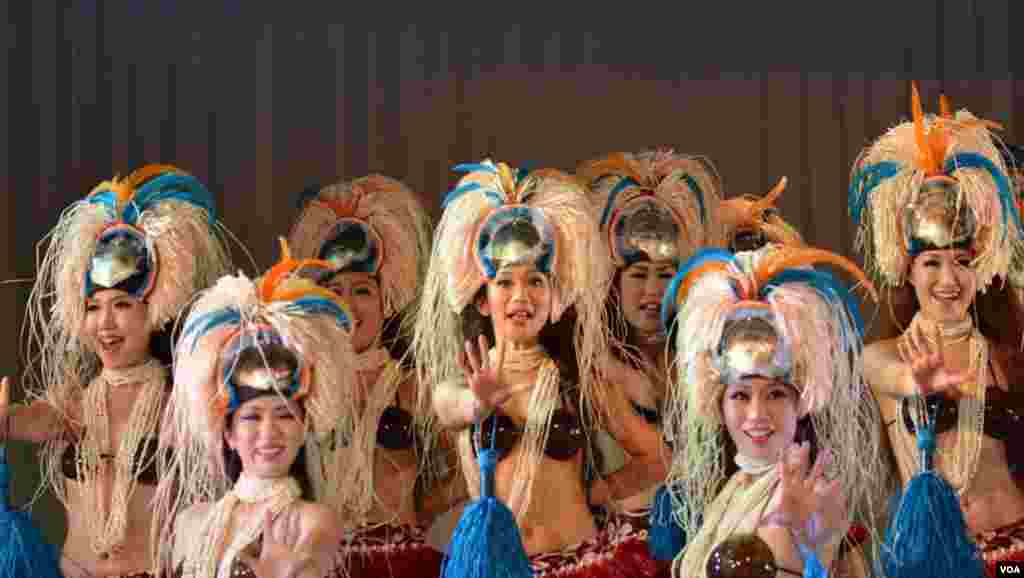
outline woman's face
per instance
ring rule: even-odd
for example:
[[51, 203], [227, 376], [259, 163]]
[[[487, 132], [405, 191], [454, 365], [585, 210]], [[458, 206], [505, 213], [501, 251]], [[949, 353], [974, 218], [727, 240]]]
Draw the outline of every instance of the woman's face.
[[961, 321], [967, 317], [969, 307], [975, 297], [977, 285], [975, 272], [971, 266], [971, 256], [968, 251], [959, 249], [924, 251], [912, 260], [909, 282], [913, 287], [920, 306], [921, 312], [927, 319], [938, 322]]
[[656, 335], [660, 329], [660, 308], [663, 295], [675, 272], [673, 264], [668, 261], [653, 262], [641, 261], [622, 269], [619, 279], [619, 288], [623, 315], [635, 333], [642, 336]]
[[726, 427], [740, 454], [757, 460], [770, 461], [777, 459], [781, 450], [793, 443], [795, 435], [798, 416], [798, 394], [793, 387], [779, 380], [760, 377], [747, 377], [727, 387], [722, 402], [723, 415]]
[[84, 322], [84, 335], [99, 357], [104, 368], [109, 369], [121, 369], [131, 367], [144, 362], [149, 355], [149, 345], [152, 333], [148, 323], [148, 306], [131, 294], [119, 289], [105, 289], [96, 292], [92, 297], [86, 299], [86, 310]]
[[536, 343], [541, 331], [550, 317], [552, 291], [548, 275], [538, 271], [533, 264], [502, 267], [493, 279], [487, 283], [485, 298], [478, 305], [480, 313], [491, 318], [496, 339], [528, 345]]
[[[273, 393], [248, 400], [238, 407], [229, 420], [229, 426], [225, 433], [225, 443], [239, 454], [243, 472], [250, 476], [264, 478], [286, 477], [303, 444], [305, 428], [301, 408], [298, 404]], [[235, 382], [239, 384], [258, 383], [256, 373], [271, 370], [262, 369], [236, 373]], [[292, 373], [286, 369], [273, 370], [276, 379], [289, 379]]]
[[357, 353], [364, 351], [375, 343], [382, 332], [384, 320], [382, 295], [377, 279], [368, 273], [354, 272], [342, 272], [333, 277], [327, 287], [348, 304], [354, 317], [354, 329], [352, 337], [352, 344]]

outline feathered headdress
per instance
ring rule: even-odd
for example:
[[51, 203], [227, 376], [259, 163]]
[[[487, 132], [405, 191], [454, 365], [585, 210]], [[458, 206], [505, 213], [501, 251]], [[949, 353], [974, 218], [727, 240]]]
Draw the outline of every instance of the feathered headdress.
[[849, 193], [849, 209], [853, 219], [860, 227], [857, 244], [864, 251], [870, 271], [886, 286], [895, 287], [904, 283], [911, 258], [927, 249], [965, 248], [972, 251], [979, 288], [983, 290], [998, 276], [1007, 276], [1013, 259], [1024, 251], [1021, 238], [1022, 226], [1011, 183], [991, 128], [999, 125], [977, 118], [965, 109], [954, 113], [947, 99], [943, 98], [940, 115], [924, 114], [916, 84], [912, 88], [913, 121], [903, 123], [891, 129], [861, 153], [852, 171]]
[[[421, 383], [435, 385], [463, 378], [456, 361], [464, 346], [460, 316], [503, 264], [532, 263], [550, 276], [552, 291], [551, 322], [557, 322], [570, 306], [575, 309], [576, 319], [573, 335], [581, 379], [581, 398], [593, 407], [601, 407], [597, 360], [607, 352], [607, 331], [604, 319], [604, 300], [612, 274], [602, 245], [597, 242], [598, 228], [584, 189], [577, 180], [557, 170], [518, 171], [505, 164], [485, 160], [480, 163], [455, 167], [466, 174], [444, 200], [444, 212], [437, 228], [416, 327], [414, 345]], [[531, 415], [543, 415], [558, 403], [557, 382], [550, 400], [535, 392], [531, 403]], [[528, 473], [516, 478], [523, 512], [527, 504], [532, 478]], [[541, 423], [537, 449], [541, 451], [549, 424]], [[477, 487], [476, 479], [469, 479], [470, 487]], [[544, 404], [541, 410], [533, 404]]]
[[803, 238], [797, 230], [780, 217], [776, 205], [787, 184], [787, 178], [783, 176], [773, 189], [760, 198], [753, 195], [743, 195], [722, 201], [717, 217], [724, 231], [725, 246], [734, 252], [755, 249], [767, 243], [800, 246], [805, 245]]
[[230, 269], [230, 261], [210, 191], [194, 177], [170, 165], [147, 165], [124, 178], [100, 183], [84, 198], [67, 207], [49, 236], [49, 242], [37, 268], [37, 277], [30, 299], [30, 356], [37, 359], [45, 394], [60, 408], [74, 389], [88, 382], [98, 362], [82, 341], [87, 298], [102, 289], [115, 288], [125, 290], [148, 303], [148, 323], [158, 330], [177, 317], [196, 292], [205, 288]]
[[289, 243], [298, 258], [314, 258], [329, 261], [333, 270], [366, 272], [377, 275], [382, 289], [384, 312], [386, 318], [401, 312], [416, 299], [429, 252], [430, 232], [429, 217], [415, 193], [398, 180], [375, 174], [327, 186], [311, 194], [305, 201], [302, 213], [291, 230]]
[[637, 154], [620, 152], [595, 160], [584, 162], [577, 168], [577, 174], [593, 192], [595, 208], [599, 211], [599, 223], [610, 254], [617, 267], [627, 266], [641, 259], [656, 261], [672, 260], [676, 266], [687, 259], [698, 247], [717, 244], [720, 236], [716, 229], [720, 198], [720, 179], [707, 159], [677, 154], [672, 149], [659, 149]]
[[868, 455], [878, 447], [878, 427], [861, 375], [862, 325], [855, 296], [831, 274], [813, 265], [830, 265], [847, 272], [874, 297], [876, 292], [856, 265], [838, 255], [814, 248], [769, 245], [755, 252], [736, 255], [721, 249], [703, 249], [681, 268], [663, 298], [663, 320], [676, 326], [679, 395], [671, 396], [664, 423], [666, 437], [677, 441], [667, 485], [675, 487], [679, 517], [687, 536], [696, 536], [703, 510], [712, 503], [725, 477], [722, 400], [727, 385], [752, 374], [783, 380], [800, 391], [800, 413], [811, 417], [820, 449], [833, 449], [837, 475], [843, 480], [853, 515], [864, 515], [859, 509], [874, 502], [863, 498], [882, 495], [873, 465], [882, 463], [880, 457]]
[[[254, 282], [242, 274], [223, 277], [213, 287], [200, 294], [184, 324], [176, 350], [173, 393], [164, 422], [164, 438], [174, 449], [157, 497], [164, 516], [200, 501], [216, 501], [230, 488], [222, 458], [227, 417], [240, 404], [239, 390], [234, 381], [234, 370], [240, 354], [251, 347], [261, 352], [270, 344], [282, 345], [294, 354], [299, 364], [287, 387], [274, 387], [277, 394], [303, 401], [307, 426], [315, 436], [306, 443], [307, 461], [314, 486], [320, 485], [329, 473], [317, 455], [318, 441], [342, 430], [350, 436], [356, 413], [346, 389], [355, 374], [354, 354], [350, 344], [351, 314], [335, 294], [319, 286], [311, 279], [330, 266], [326, 261], [292, 259], [282, 238], [282, 260]], [[170, 533], [173, 520], [167, 519], [161, 530]], [[171, 545], [174, 540], [158, 540]]]

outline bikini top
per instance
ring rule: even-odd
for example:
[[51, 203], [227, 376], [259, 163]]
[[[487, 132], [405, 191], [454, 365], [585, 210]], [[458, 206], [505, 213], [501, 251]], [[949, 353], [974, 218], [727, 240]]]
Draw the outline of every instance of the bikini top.
[[[158, 438], [154, 436], [147, 436], [137, 449], [134, 463], [146, 463], [147, 465], [138, 475], [137, 482], [146, 485], [156, 485], [159, 481], [158, 476], [156, 455], [159, 447]], [[62, 455], [61, 462], [62, 471], [66, 478], [73, 480], [78, 480], [79, 442], [75, 442], [67, 446]], [[109, 454], [102, 454], [100, 459], [113, 459], [115, 455]]]
[[[564, 409], [557, 409], [552, 413], [550, 429], [544, 451], [546, 456], [557, 461], [566, 461], [571, 459], [581, 451], [587, 442], [580, 422], [577, 416]], [[512, 448], [518, 443], [524, 432], [523, 428], [519, 426], [507, 414], [496, 412], [483, 422], [480, 432], [480, 447], [489, 448], [492, 444], [492, 430], [494, 434], [493, 446], [498, 451], [499, 459], [504, 459]], [[476, 423], [471, 428], [471, 435], [476, 435]]]
[[[397, 392], [396, 391], [394, 403], [384, 409], [378, 423], [376, 435], [376, 442], [379, 447], [392, 451], [413, 449], [416, 445], [417, 439], [412, 414], [400, 406]], [[331, 448], [332, 452], [336, 447], [336, 441], [332, 435]], [[349, 440], [343, 440], [342, 446], [349, 446]]]
[[[996, 386], [989, 386], [986, 390], [985, 399], [983, 432], [987, 436], [996, 440], [1005, 442], [1024, 425], [1024, 396], [1013, 387], [1010, 393]], [[936, 393], [925, 396], [925, 403], [930, 415], [934, 416], [935, 433], [940, 434], [955, 428], [958, 422], [959, 412], [958, 400], [950, 398], [941, 393]], [[916, 429], [913, 417], [916, 412], [911, 409], [912, 397], [904, 397], [901, 401], [901, 413], [904, 426], [910, 434], [914, 434]], [[998, 375], [992, 370], [993, 376]]]

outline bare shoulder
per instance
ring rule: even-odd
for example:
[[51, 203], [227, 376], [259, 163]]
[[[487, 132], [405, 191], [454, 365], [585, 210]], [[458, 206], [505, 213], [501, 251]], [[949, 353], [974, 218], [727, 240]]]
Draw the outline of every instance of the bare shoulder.
[[871, 380], [871, 375], [882, 369], [894, 363], [900, 364], [904, 363], [898, 349], [899, 338], [893, 338], [873, 342], [864, 346], [863, 355], [864, 369], [870, 382]]
[[614, 390], [621, 390], [629, 400], [634, 401], [642, 405], [650, 407], [656, 405], [656, 397], [654, 393], [654, 385], [646, 373], [627, 364], [613, 355], [607, 355], [602, 367], [604, 380]]
[[335, 541], [341, 537], [342, 531], [336, 512], [327, 506], [321, 503], [306, 501], [302, 501], [295, 504], [301, 530], [301, 535], [312, 541], [330, 540]]

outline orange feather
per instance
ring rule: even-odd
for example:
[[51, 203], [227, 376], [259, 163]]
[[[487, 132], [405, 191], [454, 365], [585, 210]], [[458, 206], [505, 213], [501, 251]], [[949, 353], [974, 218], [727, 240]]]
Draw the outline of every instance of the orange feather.
[[806, 247], [782, 246], [777, 252], [770, 253], [766, 258], [759, 263], [754, 273], [754, 277], [758, 290], [770, 279], [784, 270], [791, 268], [816, 264], [830, 264], [843, 269], [858, 281], [877, 303], [878, 295], [873, 285], [859, 267], [854, 263], [840, 255], [824, 250]]

